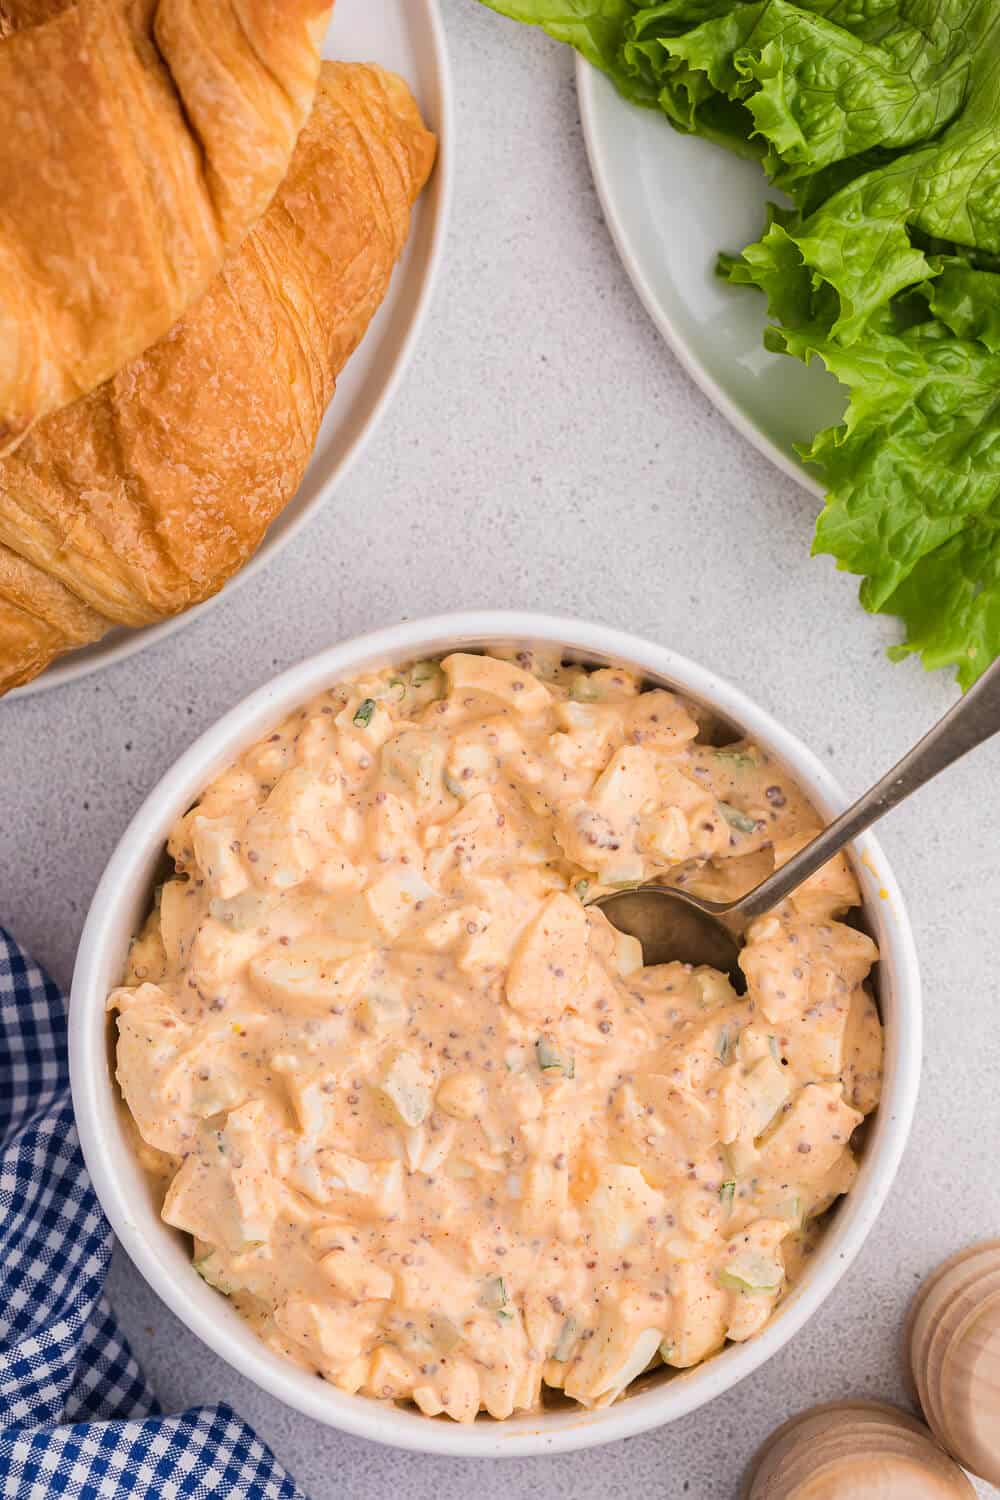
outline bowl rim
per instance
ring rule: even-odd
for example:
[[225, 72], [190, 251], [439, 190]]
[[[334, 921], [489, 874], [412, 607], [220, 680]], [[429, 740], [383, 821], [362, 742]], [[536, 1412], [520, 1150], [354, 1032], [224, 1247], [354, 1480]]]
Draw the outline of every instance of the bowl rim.
[[374, 663], [443, 653], [449, 646], [511, 642], [550, 642], [598, 659], [604, 657], [664, 679], [759, 737], [789, 768], [826, 817], [846, 808], [849, 800], [819, 758], [742, 691], [667, 647], [598, 623], [520, 611], [483, 611], [441, 615], [409, 621], [341, 642], [293, 666], [248, 695], [204, 732], [178, 759], [147, 795], [123, 834], [94, 893], [79, 946], [72, 984], [69, 1027], [71, 1089], [81, 1147], [98, 1198], [122, 1246], [156, 1294], [213, 1351], [259, 1387], [306, 1415], [351, 1434], [412, 1451], [463, 1457], [516, 1457], [578, 1450], [631, 1436], [686, 1415], [736, 1385], [780, 1349], [808, 1320], [842, 1278], [862, 1247], [889, 1193], [907, 1142], [919, 1086], [922, 1030], [920, 982], [915, 943], [897, 882], [877, 842], [868, 834], [855, 841], [853, 861], [870, 916], [879, 916], [883, 975], [890, 979], [894, 1015], [886, 1030], [886, 1077], [869, 1147], [858, 1182], [839, 1210], [802, 1278], [762, 1332], [654, 1388], [597, 1411], [559, 1411], [459, 1426], [339, 1391], [273, 1353], [195, 1273], [187, 1259], [173, 1269], [164, 1262], [175, 1247], [165, 1225], [159, 1245], [139, 1226], [142, 1212], [125, 1176], [141, 1172], [121, 1132], [106, 1040], [107, 967], [116, 916], [147, 878], [170, 824], [212, 776], [271, 725], [331, 682]]

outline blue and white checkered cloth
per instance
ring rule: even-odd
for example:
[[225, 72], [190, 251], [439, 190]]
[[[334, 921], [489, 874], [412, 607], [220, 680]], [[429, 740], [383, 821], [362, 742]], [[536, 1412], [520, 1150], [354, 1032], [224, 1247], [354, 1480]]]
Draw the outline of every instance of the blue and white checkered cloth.
[[88, 1177], [78, 1143], [69, 1092], [65, 1001], [56, 987], [0, 927], [0, 1496], [5, 1500], [126, 1500], [306, 1500], [263, 1441], [230, 1409], [222, 1405], [193, 1408], [173, 1417], [164, 1415], [106, 1301], [104, 1291], [113, 1239]]

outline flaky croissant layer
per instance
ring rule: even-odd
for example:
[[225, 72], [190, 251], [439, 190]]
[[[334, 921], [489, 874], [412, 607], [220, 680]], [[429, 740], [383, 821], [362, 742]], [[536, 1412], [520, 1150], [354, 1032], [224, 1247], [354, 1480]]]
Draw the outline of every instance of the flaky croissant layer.
[[36, 419], [85, 394], [164, 334], [198, 297], [267, 206], [283, 176], [313, 98], [332, 0], [0, 0], [0, 453], [13, 447]]
[[59, 653], [97, 639], [115, 624], [141, 626], [186, 609], [214, 593], [249, 558], [302, 479], [339, 371], [358, 343], [384, 295], [409, 229], [411, 207], [431, 171], [436, 147], [403, 80], [374, 66], [324, 63], [313, 109], [274, 201], [202, 298], [160, 341], [91, 394], [42, 420], [0, 465], [0, 692], [32, 679]]

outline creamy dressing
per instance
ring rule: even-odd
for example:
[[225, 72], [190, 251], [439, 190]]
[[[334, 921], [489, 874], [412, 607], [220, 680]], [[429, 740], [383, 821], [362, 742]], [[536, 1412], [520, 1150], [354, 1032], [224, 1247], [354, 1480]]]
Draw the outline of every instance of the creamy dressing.
[[343, 1388], [465, 1421], [536, 1408], [547, 1385], [590, 1407], [609, 1404], [652, 1363], [686, 1367], [762, 1328], [812, 1248], [818, 1217], [855, 1179], [851, 1135], [879, 1100], [882, 1028], [864, 981], [878, 954], [870, 938], [839, 920], [860, 897], [842, 856], [745, 935], [743, 996], [718, 972], [675, 964], [643, 969], [640, 948], [585, 902], [611, 885], [661, 877], [713, 896], [741, 893], [818, 831], [818, 817], [778, 764], [752, 742], [714, 748], [700, 740], [696, 709], [612, 668], [589, 673], [534, 652], [503, 657], [460, 654], [343, 683], [296, 713], [216, 779], [170, 835], [174, 866], [109, 1004], [118, 1014], [117, 1072], [143, 1162], [161, 1188], [163, 1219], [192, 1236], [196, 1269], [236, 1305], [268, 1345]]

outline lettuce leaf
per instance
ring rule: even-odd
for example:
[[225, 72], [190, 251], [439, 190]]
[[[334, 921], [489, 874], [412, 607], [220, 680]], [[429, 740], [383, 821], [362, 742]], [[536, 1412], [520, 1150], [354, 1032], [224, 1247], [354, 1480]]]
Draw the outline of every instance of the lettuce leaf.
[[818, 524], [814, 551], [834, 556], [850, 571], [865, 575], [862, 598], [869, 609], [881, 610], [921, 559], [964, 529], [968, 518], [989, 513], [1000, 497], [1000, 358], [976, 343], [954, 337], [944, 325], [932, 319], [902, 333], [873, 332], [861, 343], [847, 347], [786, 330], [777, 335], [788, 351], [806, 359], [817, 355], [852, 392], [844, 425], [820, 433], [804, 456], [822, 466], [830, 490]]
[[920, 654], [928, 667], [951, 665], [966, 688], [1000, 652], [1000, 0], [661, 0], [486, 0], [495, 9], [533, 23], [576, 46], [633, 100], [662, 110], [675, 126], [759, 158], [769, 177], [792, 201], [772, 206], [762, 237], [739, 255], [721, 255], [720, 274], [765, 293], [773, 323], [765, 337], [769, 347], [805, 361], [820, 358], [851, 396], [843, 424], [818, 434], [802, 455], [819, 468], [829, 489], [813, 547], [862, 577], [860, 600], [867, 609], [899, 615], [908, 633], [893, 655]]
[[1000, 353], [1000, 277], [994, 272], [978, 269], [959, 257], [950, 257], [938, 262], [942, 269], [940, 275], [924, 289], [932, 313], [962, 338], [979, 341], [992, 353]]
[[[839, 305], [830, 332], [848, 343], [862, 336], [872, 315], [894, 297], [933, 274], [916, 233], [1000, 254], [1000, 75], [991, 96], [982, 92], [932, 146], [918, 148], [856, 178], [806, 216], [799, 214], [770, 226], [761, 241], [743, 252], [747, 273], [741, 278], [765, 288], [779, 269], [782, 282], [824, 283], [836, 293]], [[1000, 21], [998, 17], [996, 45], [1000, 61]]]
[[[768, 145], [764, 164], [773, 182], [789, 190], [804, 177], [878, 147], [885, 151], [925, 141], [960, 110], [967, 87], [972, 58], [964, 40], [951, 31], [928, 40], [918, 26], [926, 17], [903, 16], [894, 32], [875, 41], [828, 18], [831, 5], [790, 3], [786, 0], [758, 0], [737, 5], [681, 36], [661, 41], [669, 60], [705, 74], [714, 88], [745, 103], [756, 132]], [[927, 11], [926, 3], [907, 7], [912, 11]]]
[[936, 551], [925, 556], [886, 605], [887, 610], [906, 621], [907, 641], [890, 649], [890, 655], [895, 661], [919, 653], [927, 669], [954, 667], [960, 687], [966, 691], [1000, 653], [1000, 518], [980, 517]]
[[847, 346], [826, 334], [819, 323], [811, 330], [769, 329], [768, 345], [806, 361], [819, 357], [851, 392], [844, 423], [819, 434], [802, 456], [822, 469], [829, 491], [818, 523], [813, 552], [832, 555], [840, 567], [864, 576], [860, 599], [866, 609], [899, 615], [908, 628], [907, 640], [893, 655], [921, 653], [927, 666], [953, 665], [964, 689], [1000, 654], [1000, 348], [966, 336], [970, 303], [966, 288], [969, 274], [987, 282], [974, 301], [977, 322], [984, 306], [1000, 312], [1000, 274], [973, 270], [957, 260], [941, 268], [938, 278], [889, 310], [858, 341]]

